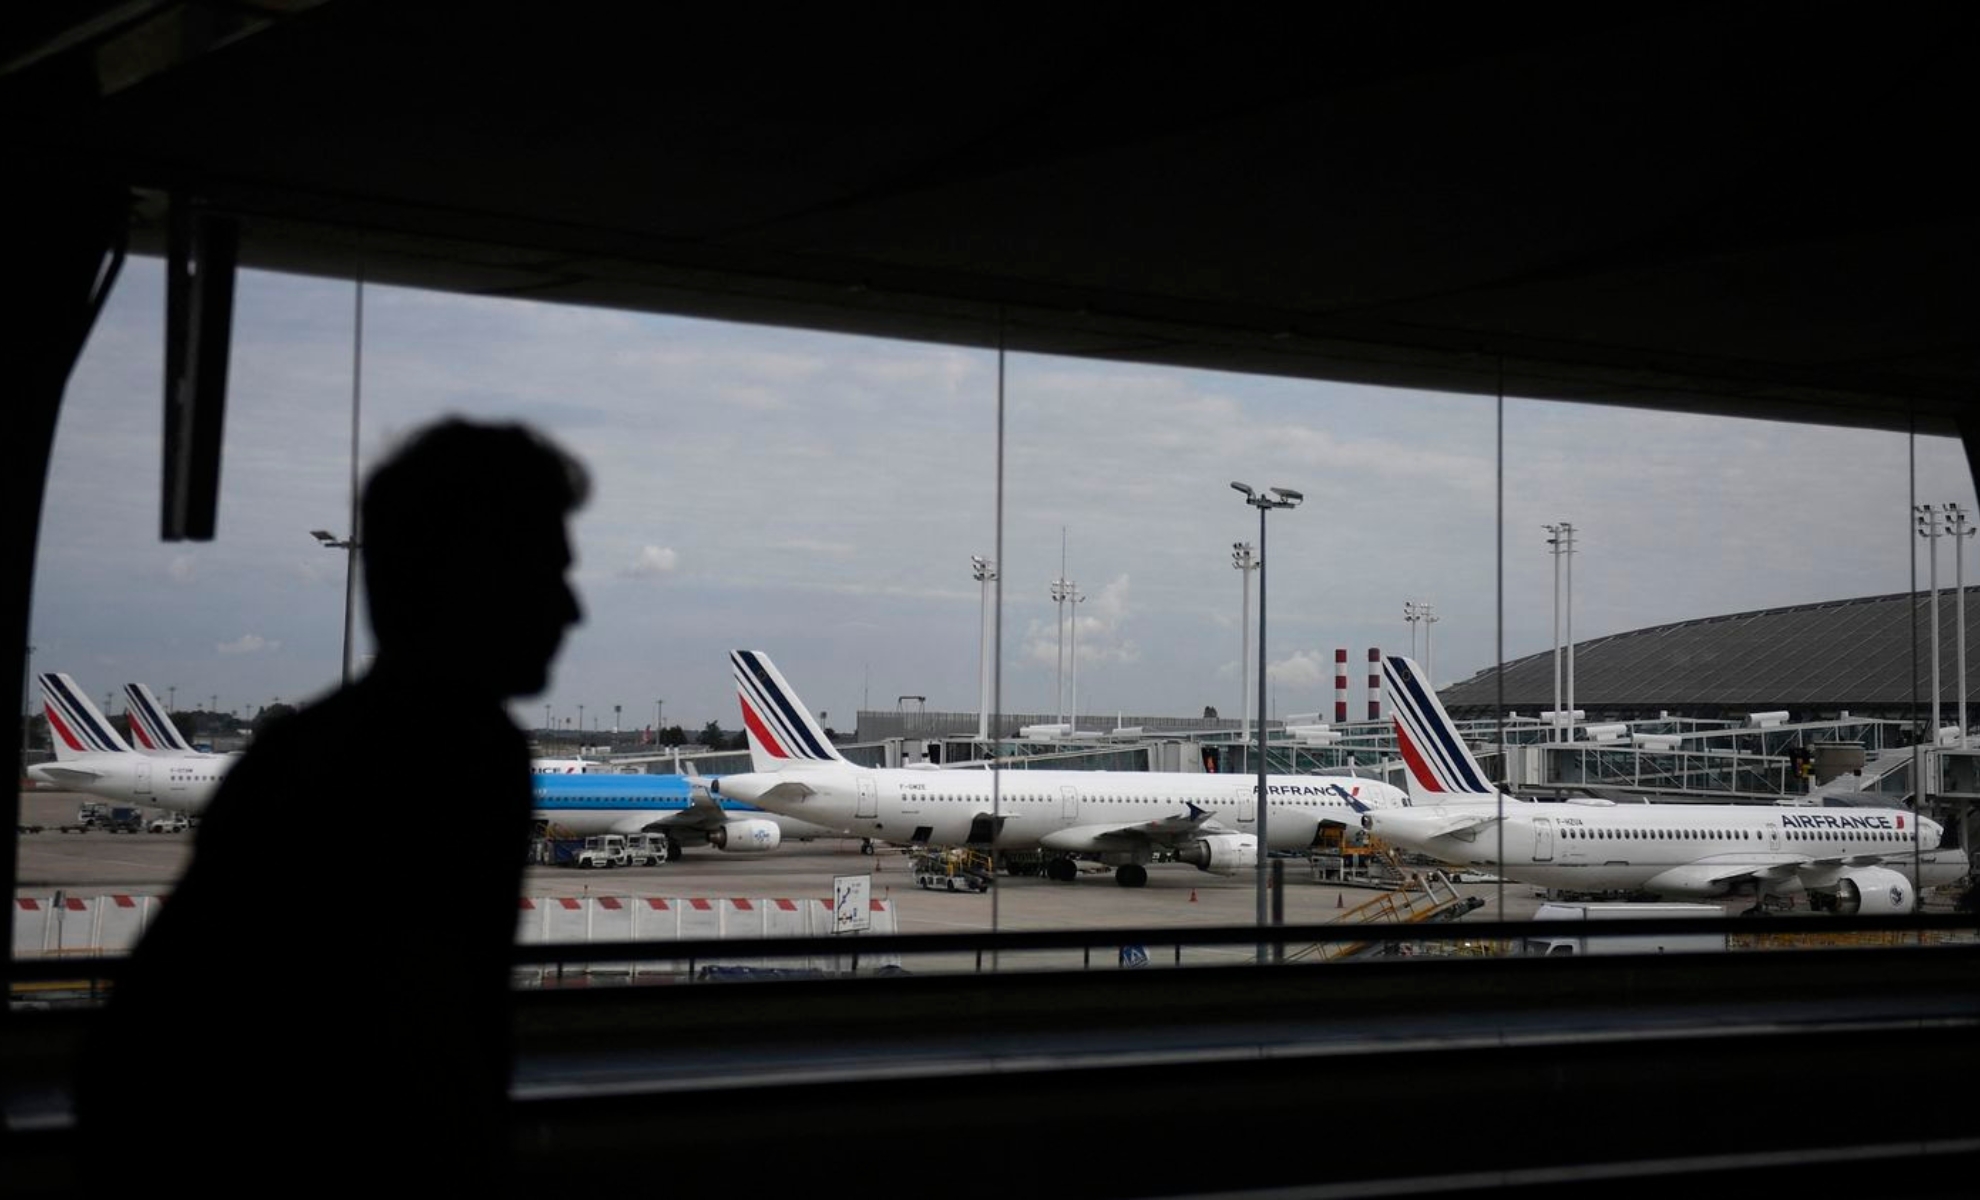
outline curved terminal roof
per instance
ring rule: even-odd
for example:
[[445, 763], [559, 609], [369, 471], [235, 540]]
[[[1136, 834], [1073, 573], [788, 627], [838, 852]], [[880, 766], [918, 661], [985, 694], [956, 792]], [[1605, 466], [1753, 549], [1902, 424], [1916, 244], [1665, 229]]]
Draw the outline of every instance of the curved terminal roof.
[[[1651, 715], [1664, 710], [1700, 716], [1786, 709], [1798, 717], [1845, 710], [1865, 715], [1909, 715], [1930, 702], [1930, 598], [1928, 594], [1899, 593], [1715, 616], [1642, 629], [1575, 643], [1575, 706], [1594, 715]], [[1505, 663], [1502, 703], [1511, 712], [1536, 713], [1554, 708], [1552, 649]], [[1439, 693], [1456, 718], [1490, 715], [1501, 702], [1498, 668], [1489, 668]], [[1939, 599], [1942, 704], [1957, 704], [1955, 592], [1944, 588]], [[1966, 606], [1968, 703], [1980, 704], [1980, 590], [1969, 586]]]

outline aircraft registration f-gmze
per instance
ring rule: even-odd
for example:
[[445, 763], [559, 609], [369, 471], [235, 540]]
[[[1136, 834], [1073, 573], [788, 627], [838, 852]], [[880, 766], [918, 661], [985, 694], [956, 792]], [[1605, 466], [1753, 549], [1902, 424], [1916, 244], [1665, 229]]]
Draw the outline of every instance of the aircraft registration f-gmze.
[[[1053, 852], [1046, 871], [1053, 880], [1072, 881], [1081, 857], [1112, 865], [1120, 887], [1145, 885], [1146, 867], [1160, 852], [1214, 874], [1233, 875], [1258, 864], [1256, 779], [1191, 773], [972, 769], [942, 770], [867, 768], [843, 758], [766, 655], [739, 649], [730, 656], [754, 770], [721, 777], [711, 785], [716, 794], [866, 837], [903, 844], [968, 845]], [[1268, 834], [1272, 850], [1301, 850], [1315, 843], [1324, 822], [1350, 828], [1359, 822], [1354, 803], [1377, 809], [1408, 802], [1402, 791], [1380, 781], [1351, 776], [1278, 776], [1268, 777]]]

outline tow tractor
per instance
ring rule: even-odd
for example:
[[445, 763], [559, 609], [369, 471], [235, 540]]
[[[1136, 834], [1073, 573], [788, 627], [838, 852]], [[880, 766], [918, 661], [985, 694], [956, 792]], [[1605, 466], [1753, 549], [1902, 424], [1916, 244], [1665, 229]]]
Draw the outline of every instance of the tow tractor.
[[963, 847], [943, 849], [924, 848], [914, 853], [910, 864], [916, 883], [925, 890], [965, 891], [980, 893], [989, 890], [993, 880], [991, 856], [987, 853]]

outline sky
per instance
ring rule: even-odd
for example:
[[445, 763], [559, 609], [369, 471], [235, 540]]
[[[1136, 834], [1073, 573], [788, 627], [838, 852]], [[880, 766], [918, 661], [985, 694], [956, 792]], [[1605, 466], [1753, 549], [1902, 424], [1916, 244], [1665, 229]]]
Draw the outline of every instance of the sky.
[[[1416, 652], [1442, 683], [1553, 645], [1555, 570], [1543, 525], [1568, 521], [1578, 530], [1570, 614], [1575, 639], [1749, 609], [1903, 591], [1929, 576], [1910, 505], [1975, 499], [1955, 440], [1508, 398], [1501, 488], [1495, 399], [1017, 354], [1004, 362], [1002, 547], [999, 551], [998, 357], [989, 351], [366, 285], [358, 347], [354, 282], [245, 272], [237, 299], [217, 538], [208, 544], [158, 540], [164, 273], [155, 258], [129, 261], [70, 382], [57, 435], [36, 571], [31, 670], [65, 670], [99, 702], [136, 680], [179, 706], [245, 712], [323, 695], [340, 677], [346, 559], [309, 531], [349, 532], [352, 393], [357, 392], [360, 472], [421, 424], [446, 414], [529, 421], [578, 456], [593, 473], [593, 497], [573, 523], [583, 623], [569, 636], [547, 693], [514, 706], [525, 725], [612, 727], [738, 725], [727, 651], [763, 650], [825, 724], [849, 733], [859, 708], [976, 711], [983, 603], [970, 556], [999, 560], [1002, 711], [1057, 713], [1072, 685], [1087, 728], [1138, 715], [1240, 714], [1244, 578], [1231, 564], [1232, 543], [1259, 541], [1259, 516], [1229, 483], [1295, 488], [1304, 502], [1265, 517], [1270, 711], [1332, 713], [1334, 649], [1347, 648], [1358, 714], [1368, 648]], [[1056, 606], [1051, 585], [1073, 580], [1084, 600]], [[1431, 605], [1435, 624], [1404, 622], [1409, 601]], [[1939, 582], [1953, 583], [1953, 548], [1940, 545]], [[361, 613], [355, 654], [370, 652]], [[481, 583], [460, 579], [462, 605]]]

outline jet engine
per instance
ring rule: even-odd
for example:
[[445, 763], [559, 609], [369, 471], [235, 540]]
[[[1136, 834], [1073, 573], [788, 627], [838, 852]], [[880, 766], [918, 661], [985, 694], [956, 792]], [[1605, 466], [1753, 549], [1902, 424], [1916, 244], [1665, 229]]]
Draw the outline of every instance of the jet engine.
[[1258, 840], [1253, 834], [1220, 834], [1201, 837], [1179, 848], [1177, 852], [1178, 860], [1195, 866], [1200, 870], [1214, 874], [1228, 876], [1256, 866], [1258, 859]]
[[728, 822], [710, 831], [709, 842], [719, 850], [734, 853], [760, 853], [776, 849], [781, 841], [781, 829], [775, 822], [759, 819]]
[[1883, 868], [1869, 867], [1847, 870], [1839, 876], [1835, 890], [1835, 910], [1839, 915], [1906, 913], [1912, 911], [1916, 897], [1909, 880], [1898, 872]]

